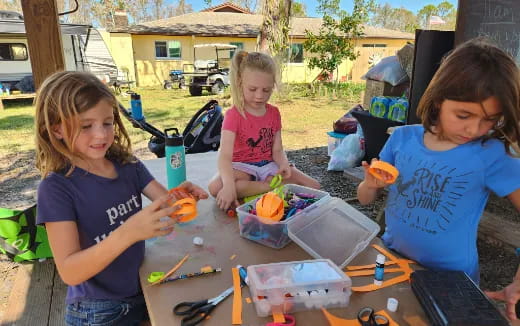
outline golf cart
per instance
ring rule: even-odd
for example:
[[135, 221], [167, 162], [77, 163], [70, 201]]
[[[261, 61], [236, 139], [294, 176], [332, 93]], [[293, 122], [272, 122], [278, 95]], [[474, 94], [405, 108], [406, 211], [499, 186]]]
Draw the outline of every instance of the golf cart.
[[[189, 91], [192, 96], [201, 96], [203, 88], [216, 95], [223, 93], [225, 87], [229, 85], [229, 72], [231, 52], [237, 48], [235, 45], [214, 43], [212, 44], [200, 44], [194, 45], [194, 64], [184, 64], [183, 69], [183, 75], [189, 79]], [[205, 57], [210, 59], [199, 59]], [[213, 49], [215, 52], [213, 55]]]

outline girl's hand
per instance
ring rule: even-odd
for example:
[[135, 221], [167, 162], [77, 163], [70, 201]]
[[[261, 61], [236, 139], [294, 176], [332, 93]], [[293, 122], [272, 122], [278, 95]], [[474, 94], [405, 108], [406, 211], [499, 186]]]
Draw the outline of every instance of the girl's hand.
[[[365, 161], [362, 162], [362, 166], [364, 169], [364, 181], [363, 181], [366, 185], [367, 187], [376, 189], [383, 188], [391, 183], [386, 182], [375, 177], [370, 173], [369, 174], [369, 169], [370, 165]], [[392, 175], [384, 171], [380, 171], [381, 175], [382, 175], [384, 180], [390, 180], [392, 179]], [[370, 161], [372, 162], [379, 161], [375, 158], [374, 158]]]
[[292, 171], [290, 164], [287, 162], [280, 164], [277, 174], [279, 174], [281, 175], [283, 179], [288, 179], [291, 177]]
[[237, 197], [236, 191], [234, 187], [229, 187], [224, 186], [218, 193], [216, 197], [216, 201], [218, 206], [220, 209], [227, 210], [230, 206], [234, 205], [235, 207], [239, 206], [239, 203]]
[[513, 321], [517, 320], [516, 312], [515, 311], [515, 307], [516, 303], [520, 300], [520, 279], [515, 279], [512, 283], [503, 289], [499, 291], [489, 292], [491, 291], [485, 291], [485, 294], [490, 298], [497, 300], [504, 301], [506, 304], [506, 314], [509, 320]]
[[178, 186], [186, 189], [186, 190], [198, 200], [202, 199], [206, 199], [208, 198], [208, 194], [205, 190], [189, 181], [185, 181]]
[[169, 217], [169, 215], [176, 211], [179, 207], [169, 207], [166, 202], [170, 199], [170, 195], [164, 195], [137, 213], [132, 216], [121, 225], [120, 230], [126, 233], [126, 238], [133, 243], [155, 237], [160, 236], [164, 236], [172, 232], [176, 220]]

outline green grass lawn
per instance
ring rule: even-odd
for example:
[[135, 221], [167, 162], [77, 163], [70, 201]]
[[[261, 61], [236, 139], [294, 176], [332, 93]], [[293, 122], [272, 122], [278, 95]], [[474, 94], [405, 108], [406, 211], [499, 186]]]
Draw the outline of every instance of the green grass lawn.
[[[355, 104], [361, 101], [361, 87], [354, 85], [349, 92], [341, 92], [338, 97], [331, 92], [326, 95], [322, 92], [320, 96], [313, 96], [304, 85], [288, 86], [280, 93], [274, 94], [270, 102], [280, 108], [282, 119], [284, 148], [288, 150], [299, 149], [307, 147], [325, 146], [327, 142], [326, 131], [332, 130], [332, 123], [340, 117]], [[197, 97], [190, 96], [187, 90], [164, 90], [160, 88], [134, 88], [141, 96], [144, 115], [149, 123], [161, 130], [171, 127], [177, 127], [182, 132], [194, 113], [211, 99], [217, 99], [225, 111], [231, 104], [230, 96], [228, 91], [221, 96], [208, 95]], [[0, 111], [0, 159], [15, 153], [34, 150], [34, 110], [31, 100], [4, 101], [5, 110]], [[134, 128], [125, 118], [125, 124], [131, 137], [134, 149], [146, 148], [150, 134], [142, 130]], [[130, 108], [130, 96], [121, 96], [117, 97], [123, 105]]]

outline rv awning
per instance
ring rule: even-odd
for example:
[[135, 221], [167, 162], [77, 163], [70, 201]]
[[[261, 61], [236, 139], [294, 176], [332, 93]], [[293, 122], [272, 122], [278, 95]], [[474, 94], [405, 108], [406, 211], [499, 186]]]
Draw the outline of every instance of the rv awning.
[[[23, 21], [15, 20], [0, 20], [0, 34], [26, 34], [25, 26]], [[63, 35], [88, 35], [88, 30], [92, 27], [91, 25], [69, 24], [59, 24]]]

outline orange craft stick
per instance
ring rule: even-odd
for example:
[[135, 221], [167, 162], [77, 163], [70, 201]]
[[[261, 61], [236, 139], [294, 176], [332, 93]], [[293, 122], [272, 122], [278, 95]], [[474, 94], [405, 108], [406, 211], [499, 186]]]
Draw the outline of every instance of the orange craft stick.
[[[372, 243], [372, 247], [379, 251], [389, 258], [389, 262], [393, 262], [398, 264], [399, 268], [394, 268], [390, 270], [393, 272], [403, 272], [403, 274], [401, 275], [385, 281], [380, 285], [370, 284], [363, 286], [352, 287], [352, 291], [359, 292], [366, 292], [373, 291], [388, 287], [405, 281], [409, 281], [410, 276], [413, 271], [409, 265], [409, 260], [405, 259], [399, 259], [388, 251], [377, 245], [373, 244]], [[350, 276], [371, 275], [373, 271], [366, 271], [366, 272], [359, 270], [354, 271], [350, 271], [344, 272]], [[355, 266], [351, 269], [359, 269], [359, 266]], [[416, 262], [411, 261], [412, 264]]]
[[[369, 173], [375, 177], [376, 178], [390, 184], [394, 183], [399, 175], [399, 171], [392, 165], [386, 162], [382, 161], [375, 161], [370, 164], [369, 171]], [[391, 179], [388, 180], [384, 179], [383, 174], [382, 176], [381, 171], [383, 171], [391, 175]]]
[[286, 322], [284, 314], [279, 312], [273, 312], [272, 314], [273, 318], [273, 322], [275, 323], [284, 324]]
[[232, 325], [242, 325], [242, 301], [241, 286], [241, 282], [239, 273], [238, 268], [232, 268], [232, 273], [234, 292], [233, 298], [232, 315]]
[[[347, 266], [346, 269], [348, 271], [353, 271], [358, 270], [375, 268], [376, 265], [374, 264], [370, 264], [366, 265], [352, 266]], [[406, 259], [399, 259], [396, 261], [389, 261], [385, 262], [385, 266], [398, 264], [400, 262], [411, 264], [416, 262]]]
[[[350, 277], [355, 276], [361, 276], [374, 275], [375, 273], [375, 269], [369, 269], [367, 270], [363, 270], [349, 271], [345, 272], [346, 275]], [[387, 273], [400, 272], [403, 270], [400, 268], [385, 268], [384, 271], [385, 275]]]
[[163, 280], [170, 276], [172, 274], [180, 268], [188, 258], [190, 254], [186, 254], [177, 265], [176, 265], [162, 277], [158, 280], [150, 285], [151, 286], [158, 284]]

